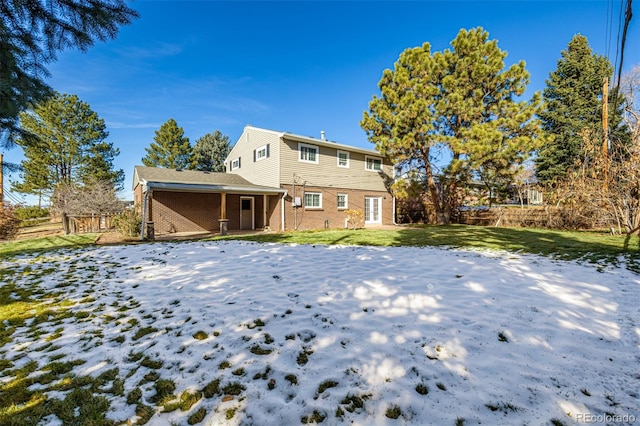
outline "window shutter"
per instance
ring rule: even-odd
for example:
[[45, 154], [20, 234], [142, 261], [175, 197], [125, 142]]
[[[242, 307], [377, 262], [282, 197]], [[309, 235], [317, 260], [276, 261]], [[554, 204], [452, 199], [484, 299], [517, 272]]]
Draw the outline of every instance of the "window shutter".
[[238, 157], [238, 168], [242, 167], [241, 166], [241, 157]]
[[267, 144], [266, 147], [266, 157], [269, 158], [270, 156], [270, 144]]
[[256, 162], [256, 151], [254, 148], [253, 153], [253, 162]]

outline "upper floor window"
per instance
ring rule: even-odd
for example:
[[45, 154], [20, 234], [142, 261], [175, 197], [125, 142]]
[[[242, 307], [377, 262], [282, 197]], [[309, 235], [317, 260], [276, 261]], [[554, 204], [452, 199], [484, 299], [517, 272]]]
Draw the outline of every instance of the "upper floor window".
[[299, 161], [313, 163], [318, 163], [319, 150], [318, 146], [305, 144], [300, 142], [298, 145], [299, 157]]
[[382, 169], [382, 161], [380, 158], [370, 157], [366, 156], [368, 157], [365, 157], [365, 166], [366, 170], [375, 171], [381, 171]]
[[269, 144], [266, 144], [254, 150], [254, 161], [259, 161], [269, 157]]
[[236, 158], [237, 159], [232, 160], [231, 165], [231, 170], [234, 170], [240, 168], [241, 164], [241, 160], [240, 157]]
[[304, 195], [304, 204], [305, 208], [322, 208], [322, 195], [321, 193], [309, 192], [305, 192]]
[[337, 150], [337, 166], [339, 167], [348, 168], [349, 166], [349, 152]]

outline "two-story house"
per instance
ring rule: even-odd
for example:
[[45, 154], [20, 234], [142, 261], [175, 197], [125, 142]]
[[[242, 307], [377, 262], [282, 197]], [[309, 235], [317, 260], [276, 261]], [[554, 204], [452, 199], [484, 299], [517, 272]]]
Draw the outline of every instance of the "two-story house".
[[216, 173], [143, 167], [137, 165], [134, 172], [134, 198], [137, 205], [141, 206], [144, 219], [153, 223], [157, 233], [230, 230], [270, 229], [279, 231], [345, 227], [345, 211], [350, 209], [362, 211], [365, 226], [389, 225], [394, 223], [394, 200], [388, 189], [394, 167], [376, 151], [340, 144], [326, 140], [323, 133], [320, 139], [247, 126], [233, 147], [225, 162], [228, 173]]

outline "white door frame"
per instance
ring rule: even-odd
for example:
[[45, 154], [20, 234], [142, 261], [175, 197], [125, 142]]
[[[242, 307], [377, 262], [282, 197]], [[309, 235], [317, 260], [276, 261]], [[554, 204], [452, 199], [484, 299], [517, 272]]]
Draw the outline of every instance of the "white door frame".
[[[374, 211], [374, 204], [377, 204], [378, 209], [378, 216], [377, 220], [371, 220], [367, 221], [365, 220], [365, 224], [382, 224], [382, 197], [372, 196], [365, 196], [365, 219], [368, 214], [370, 219], [373, 215]], [[367, 213], [366, 208], [367, 204], [367, 200], [369, 200], [369, 210]]]
[[251, 214], [251, 230], [255, 230], [255, 214], [254, 210], [255, 208], [255, 204], [254, 197], [250, 196], [241, 196], [240, 199], [240, 227], [242, 231], [243, 227], [243, 213], [242, 204], [243, 200], [248, 200], [250, 201], [251, 209], [250, 208]]

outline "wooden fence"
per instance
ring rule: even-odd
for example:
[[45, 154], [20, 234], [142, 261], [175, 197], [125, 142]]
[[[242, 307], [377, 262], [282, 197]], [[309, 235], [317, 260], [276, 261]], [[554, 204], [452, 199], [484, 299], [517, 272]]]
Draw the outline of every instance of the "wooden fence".
[[556, 215], [558, 215], [558, 209], [551, 207], [528, 207], [524, 208], [514, 207], [500, 207], [487, 210], [470, 210], [460, 212], [459, 222], [463, 224], [487, 226], [524, 227], [548, 228], [555, 222]]
[[62, 223], [65, 234], [72, 234], [98, 232], [102, 232], [113, 229], [113, 219], [117, 214], [97, 214], [75, 215], [70, 215], [62, 214]]

